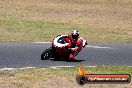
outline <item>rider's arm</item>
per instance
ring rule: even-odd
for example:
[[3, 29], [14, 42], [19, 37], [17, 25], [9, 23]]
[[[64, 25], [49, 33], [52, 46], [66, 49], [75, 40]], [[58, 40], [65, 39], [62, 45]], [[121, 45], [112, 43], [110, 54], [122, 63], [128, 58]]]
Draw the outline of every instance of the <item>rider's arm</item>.
[[82, 41], [78, 40], [76, 43], [76, 46], [73, 48], [72, 49], [73, 51], [80, 52], [82, 48]]
[[81, 49], [85, 47], [88, 43], [87, 44], [87, 40], [85, 40], [82, 38], [81, 38], [77, 41], [76, 46], [75, 48], [72, 48], [72, 50], [77, 51], [81, 51]]

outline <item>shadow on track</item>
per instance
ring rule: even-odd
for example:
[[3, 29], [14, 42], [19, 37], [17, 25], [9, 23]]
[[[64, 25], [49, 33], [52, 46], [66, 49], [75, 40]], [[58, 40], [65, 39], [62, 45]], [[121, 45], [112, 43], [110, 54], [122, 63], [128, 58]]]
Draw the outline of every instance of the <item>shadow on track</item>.
[[86, 60], [78, 60], [76, 59], [70, 60], [58, 59], [50, 59], [48, 60], [55, 61], [60, 61], [73, 62], [81, 62]]

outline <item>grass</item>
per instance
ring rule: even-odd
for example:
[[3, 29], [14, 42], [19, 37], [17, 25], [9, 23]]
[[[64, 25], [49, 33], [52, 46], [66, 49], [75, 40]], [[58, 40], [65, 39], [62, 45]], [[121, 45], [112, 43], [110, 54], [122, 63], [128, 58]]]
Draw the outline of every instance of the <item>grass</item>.
[[56, 35], [61, 34], [68, 34], [71, 32], [72, 28], [78, 28], [80, 32], [81, 36], [88, 40], [91, 43], [132, 43], [132, 27], [131, 25], [132, 21], [131, 17], [132, 9], [132, 4], [131, 0], [116, 0], [118, 1], [112, 0], [99, 0], [101, 1], [95, 0], [75, 0], [77, 1], [71, 0], [66, 0], [68, 1], [62, 0], [54, 0], [56, 1], [48, 0], [11, 0], [13, 1], [7, 0], [1, 0], [0, 3], [0, 42], [36, 42], [51, 41]]
[[[81, 36], [88, 40], [92, 43], [111, 43], [118, 42], [125, 43], [123, 42], [130, 43], [131, 41], [131, 37], [126, 34], [125, 32], [121, 32], [121, 30], [117, 31], [119, 30], [110, 29], [106, 30], [106, 28], [88, 26], [76, 25], [65, 23], [57, 23], [45, 22], [41, 20], [35, 21], [25, 20], [21, 20], [14, 17], [10, 15], [4, 18], [6, 19], [1, 21], [1, 31], [0, 36], [1, 34], [0, 41], [3, 42], [28, 42], [45, 41], [51, 41], [56, 35], [63, 34], [69, 34], [72, 30], [70, 29], [74, 28], [78, 28], [81, 34]], [[5, 16], [4, 14], [3, 17]]]
[[[57, 69], [51, 68], [34, 68], [32, 69], [24, 69], [8, 70], [10, 71], [6, 70], [0, 71], [0, 88], [19, 88], [52, 88], [54, 85], [54, 88], [58, 88], [60, 86], [65, 86], [65, 88], [69, 88], [73, 87], [74, 88], [78, 88], [79, 86], [76, 82], [75, 78], [77, 73], [77, 68], [55, 68]], [[86, 70], [88, 74], [130, 74], [132, 77], [132, 67], [124, 66], [98, 66], [96, 67], [85, 67], [85, 71]], [[107, 88], [111, 87], [115, 88], [123, 87], [127, 87], [129, 88], [131, 84], [111, 84], [95, 84], [87, 85], [88, 84], [84, 85], [84, 88], [91, 87], [101, 88], [103, 87]]]

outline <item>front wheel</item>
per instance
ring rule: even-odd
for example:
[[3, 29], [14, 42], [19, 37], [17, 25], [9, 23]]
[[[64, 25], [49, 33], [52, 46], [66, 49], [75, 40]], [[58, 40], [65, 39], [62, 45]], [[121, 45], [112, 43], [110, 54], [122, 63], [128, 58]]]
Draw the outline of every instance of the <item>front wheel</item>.
[[52, 55], [52, 48], [49, 48], [45, 50], [41, 55], [41, 60], [45, 60], [49, 59]]

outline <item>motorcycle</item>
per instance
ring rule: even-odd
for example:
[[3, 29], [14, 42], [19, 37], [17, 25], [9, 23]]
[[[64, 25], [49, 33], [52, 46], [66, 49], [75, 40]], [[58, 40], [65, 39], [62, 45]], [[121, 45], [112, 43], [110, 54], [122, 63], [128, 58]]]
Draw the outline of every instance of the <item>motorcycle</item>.
[[[61, 40], [66, 37], [68, 36], [64, 35], [59, 35], [57, 38], [53, 39], [52, 44], [52, 46], [45, 50], [41, 55], [41, 60], [46, 60], [52, 58], [56, 59], [57, 60], [61, 59], [68, 60], [69, 56], [72, 52], [74, 52], [73, 48], [71, 48], [71, 43], [66, 43], [68, 42]], [[87, 46], [87, 41], [83, 39], [81, 39], [81, 46], [79, 47], [79, 51], [81, 51], [81, 49], [85, 47], [86, 44]]]

